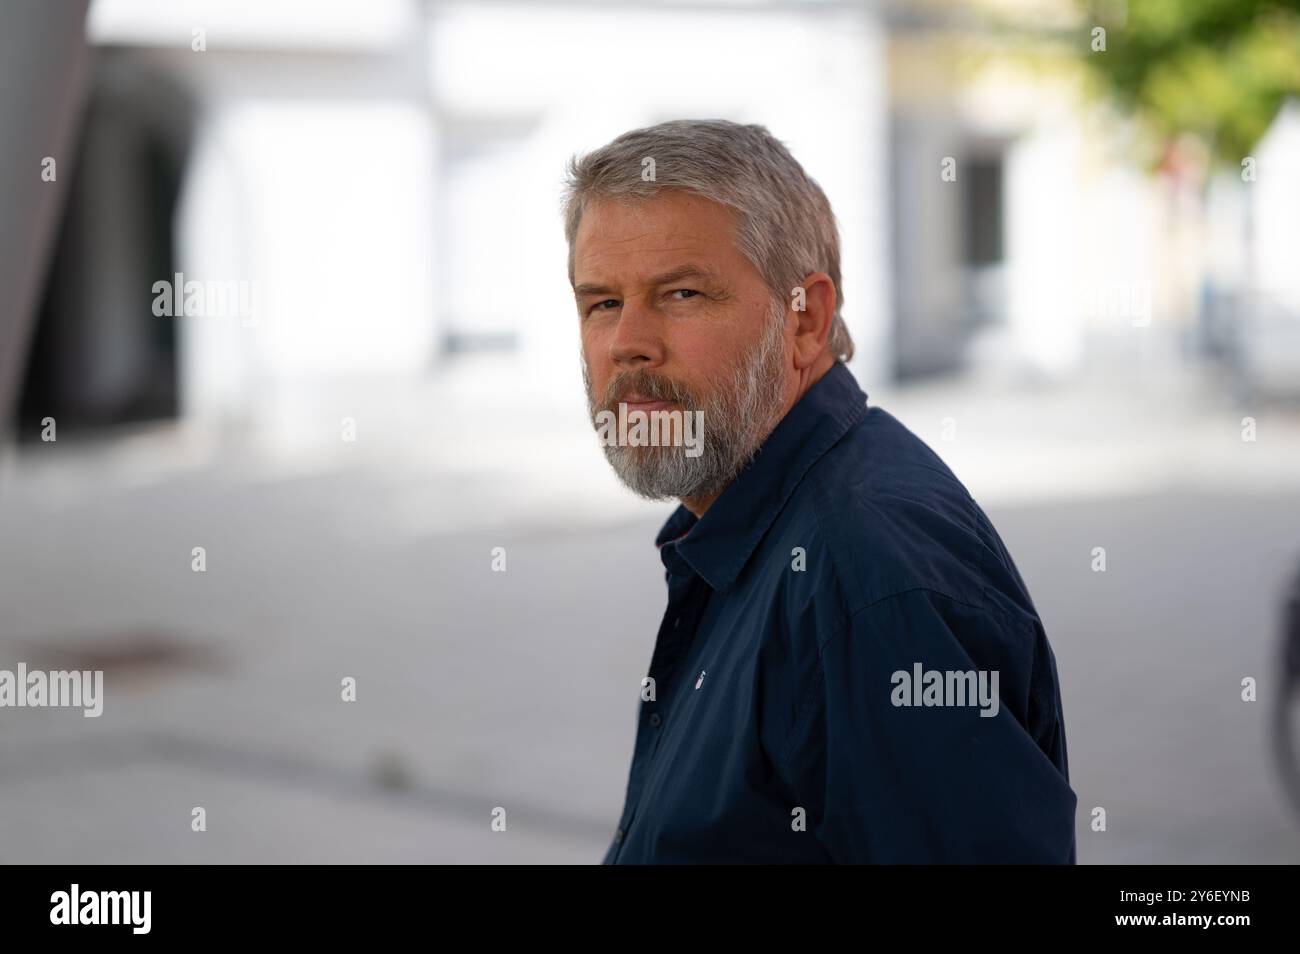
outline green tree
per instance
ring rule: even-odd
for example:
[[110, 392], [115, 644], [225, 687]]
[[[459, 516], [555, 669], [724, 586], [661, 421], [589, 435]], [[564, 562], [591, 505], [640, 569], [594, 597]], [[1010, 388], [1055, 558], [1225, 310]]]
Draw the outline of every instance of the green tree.
[[1234, 166], [1258, 144], [1288, 96], [1300, 95], [1300, 0], [1134, 0], [1127, 4], [1088, 0], [1083, 7], [1088, 24], [1106, 28], [1106, 49], [1089, 53], [1084, 60], [1097, 89], [1141, 123], [1159, 142], [1168, 143], [1189, 133], [1204, 142], [1216, 160]]

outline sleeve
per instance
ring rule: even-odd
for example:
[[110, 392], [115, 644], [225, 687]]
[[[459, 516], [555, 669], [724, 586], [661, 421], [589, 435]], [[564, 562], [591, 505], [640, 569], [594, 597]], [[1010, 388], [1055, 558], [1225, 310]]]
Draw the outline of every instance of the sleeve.
[[805, 808], [809, 829], [835, 863], [1074, 863], [1076, 797], [1069, 786], [1055, 664], [1040, 625], [1030, 626], [928, 589], [913, 589], [885, 598], [857, 612], [825, 642], [789, 732], [781, 768], [797, 804]]

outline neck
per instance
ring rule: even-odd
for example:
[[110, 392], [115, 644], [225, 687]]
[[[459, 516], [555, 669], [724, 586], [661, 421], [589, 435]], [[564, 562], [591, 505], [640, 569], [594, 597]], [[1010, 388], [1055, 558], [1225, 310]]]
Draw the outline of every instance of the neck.
[[721, 496], [722, 490], [716, 493], [706, 497], [686, 497], [680, 498], [681, 504], [698, 519], [703, 516], [704, 512]]

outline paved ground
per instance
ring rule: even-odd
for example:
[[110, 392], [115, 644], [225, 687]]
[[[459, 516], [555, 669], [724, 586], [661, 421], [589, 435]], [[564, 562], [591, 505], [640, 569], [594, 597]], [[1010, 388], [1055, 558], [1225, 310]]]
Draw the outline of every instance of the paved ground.
[[[61, 710], [0, 710], [0, 859], [11, 862], [411, 861], [592, 863], [600, 859], [621, 805], [639, 680], [647, 664], [664, 594], [651, 538], [667, 506], [637, 502], [615, 488], [587, 434], [525, 425], [532, 439], [459, 433], [453, 414], [425, 433], [398, 414], [368, 447], [276, 453], [158, 429], [99, 442], [30, 448], [8, 462], [0, 483], [0, 668], [96, 662], [106, 669], [109, 695], [101, 719]], [[1300, 466], [1294, 467], [1294, 416], [1261, 417], [1261, 445], [1242, 447], [1233, 410], [1132, 413], [1117, 431], [1099, 427], [1093, 397], [972, 400], [943, 390], [900, 396], [893, 409], [950, 460], [1000, 527], [1042, 613], [1060, 663], [1082, 862], [1300, 862], [1300, 817], [1283, 803], [1265, 734], [1281, 587], [1300, 557]], [[958, 407], [958, 441], [942, 445], [937, 421]], [[1241, 677], [1258, 677], [1261, 702], [1240, 701]], [[1090, 571], [1091, 547], [1107, 547], [1108, 572]], [[358, 702], [339, 700], [342, 677], [357, 678]], [[1106, 808], [1108, 831], [1089, 831], [1091, 807]], [[191, 547], [207, 548], [207, 572], [191, 572]], [[190, 831], [192, 807], [207, 809], [207, 832]], [[491, 572], [491, 549], [506, 548], [507, 572]], [[491, 831], [493, 809], [506, 809], [506, 831]], [[342, 458], [361, 449], [368, 463]]]

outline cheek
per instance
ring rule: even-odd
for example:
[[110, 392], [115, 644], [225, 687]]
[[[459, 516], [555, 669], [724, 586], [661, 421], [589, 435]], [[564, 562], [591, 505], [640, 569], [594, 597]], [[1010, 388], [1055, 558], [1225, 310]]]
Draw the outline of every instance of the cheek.
[[596, 336], [583, 333], [581, 340], [581, 350], [582, 358], [586, 372], [592, 386], [598, 393], [602, 392], [611, 372], [611, 365], [607, 346], [603, 346]]
[[739, 329], [720, 325], [687, 331], [674, 343], [678, 354], [682, 356], [693, 377], [706, 381], [717, 381], [717, 374], [726, 374], [739, 364], [746, 350], [746, 339]]
[[601, 336], [598, 332], [584, 328], [581, 334], [581, 347], [584, 358], [593, 370], [604, 360], [608, 360], [608, 349], [607, 344], [603, 342]]

